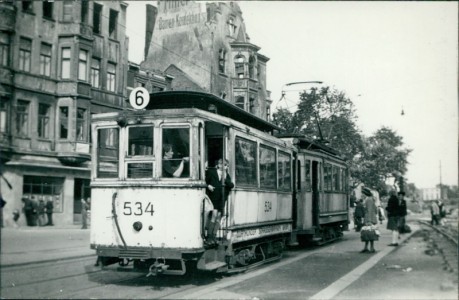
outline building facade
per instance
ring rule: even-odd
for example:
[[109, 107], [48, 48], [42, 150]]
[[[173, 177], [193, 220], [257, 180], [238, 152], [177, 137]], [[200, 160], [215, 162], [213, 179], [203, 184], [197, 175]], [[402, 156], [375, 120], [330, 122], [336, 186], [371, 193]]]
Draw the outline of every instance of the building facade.
[[147, 13], [146, 43], [145, 61], [140, 65], [144, 68], [161, 70], [175, 77], [171, 87], [175, 90], [188, 90], [209, 92], [218, 96], [263, 119], [269, 119], [271, 101], [269, 92], [266, 88], [266, 69], [269, 58], [259, 53], [260, 48], [250, 42], [239, 5], [235, 2], [210, 3], [189, 1], [158, 1], [158, 8], [149, 6]]
[[[142, 83], [140, 69], [129, 73], [128, 52], [128, 40], [125, 31], [127, 3], [119, 1], [1, 1], [0, 6], [0, 170], [0, 192], [7, 203], [3, 209], [4, 225], [10, 227], [12, 214], [15, 209], [22, 211], [22, 198], [26, 197], [35, 201], [51, 199], [54, 203], [53, 222], [57, 225], [78, 223], [81, 218], [81, 198], [90, 197], [90, 150], [91, 146], [90, 123], [91, 114], [123, 110], [127, 105], [127, 81], [130, 74], [133, 87]], [[163, 88], [167, 85], [160, 75], [153, 84]], [[18, 224], [25, 225], [25, 217], [19, 217]]]

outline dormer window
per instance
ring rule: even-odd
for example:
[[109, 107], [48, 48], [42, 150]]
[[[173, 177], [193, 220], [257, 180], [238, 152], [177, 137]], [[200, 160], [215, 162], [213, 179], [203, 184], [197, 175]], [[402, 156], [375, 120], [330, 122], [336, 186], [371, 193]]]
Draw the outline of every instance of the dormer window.
[[234, 20], [235, 19], [231, 18], [228, 20], [229, 32], [230, 36], [234, 36], [235, 35], [237, 26], [234, 24]]
[[244, 78], [245, 76], [245, 66], [244, 68], [245, 62], [245, 57], [239, 54], [239, 55], [236, 56], [234, 60], [235, 62], [235, 73], [237, 78]]

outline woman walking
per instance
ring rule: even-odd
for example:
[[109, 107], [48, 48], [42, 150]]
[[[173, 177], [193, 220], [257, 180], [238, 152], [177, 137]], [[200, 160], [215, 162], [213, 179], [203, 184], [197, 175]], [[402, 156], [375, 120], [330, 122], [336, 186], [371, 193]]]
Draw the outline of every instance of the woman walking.
[[[374, 241], [379, 239], [376, 229], [377, 229], [376, 225], [378, 221], [378, 210], [375, 203], [375, 200], [370, 190], [366, 188], [363, 188], [362, 192], [365, 197], [364, 202], [364, 211], [365, 209], [364, 220], [365, 225], [362, 229], [361, 234], [361, 241], [365, 243], [364, 249], [360, 253], [375, 253], [374, 245]], [[370, 249], [368, 249], [368, 245], [370, 245]]]

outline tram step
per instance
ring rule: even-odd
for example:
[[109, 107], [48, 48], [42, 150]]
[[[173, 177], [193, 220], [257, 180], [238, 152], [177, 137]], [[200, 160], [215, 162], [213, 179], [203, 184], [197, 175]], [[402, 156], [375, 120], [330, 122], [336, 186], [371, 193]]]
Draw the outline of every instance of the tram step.
[[202, 270], [212, 271], [210, 270], [215, 270], [222, 267], [226, 266], [226, 263], [224, 262], [218, 261], [214, 261], [212, 262], [206, 263], [204, 269]]

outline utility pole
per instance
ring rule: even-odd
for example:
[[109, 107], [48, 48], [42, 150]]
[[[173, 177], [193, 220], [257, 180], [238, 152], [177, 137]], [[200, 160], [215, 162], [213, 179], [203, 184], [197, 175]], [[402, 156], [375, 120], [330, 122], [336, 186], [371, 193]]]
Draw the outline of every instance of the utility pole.
[[443, 199], [442, 194], [442, 179], [441, 164], [441, 159], [439, 162], [439, 167], [440, 183], [440, 199]]

